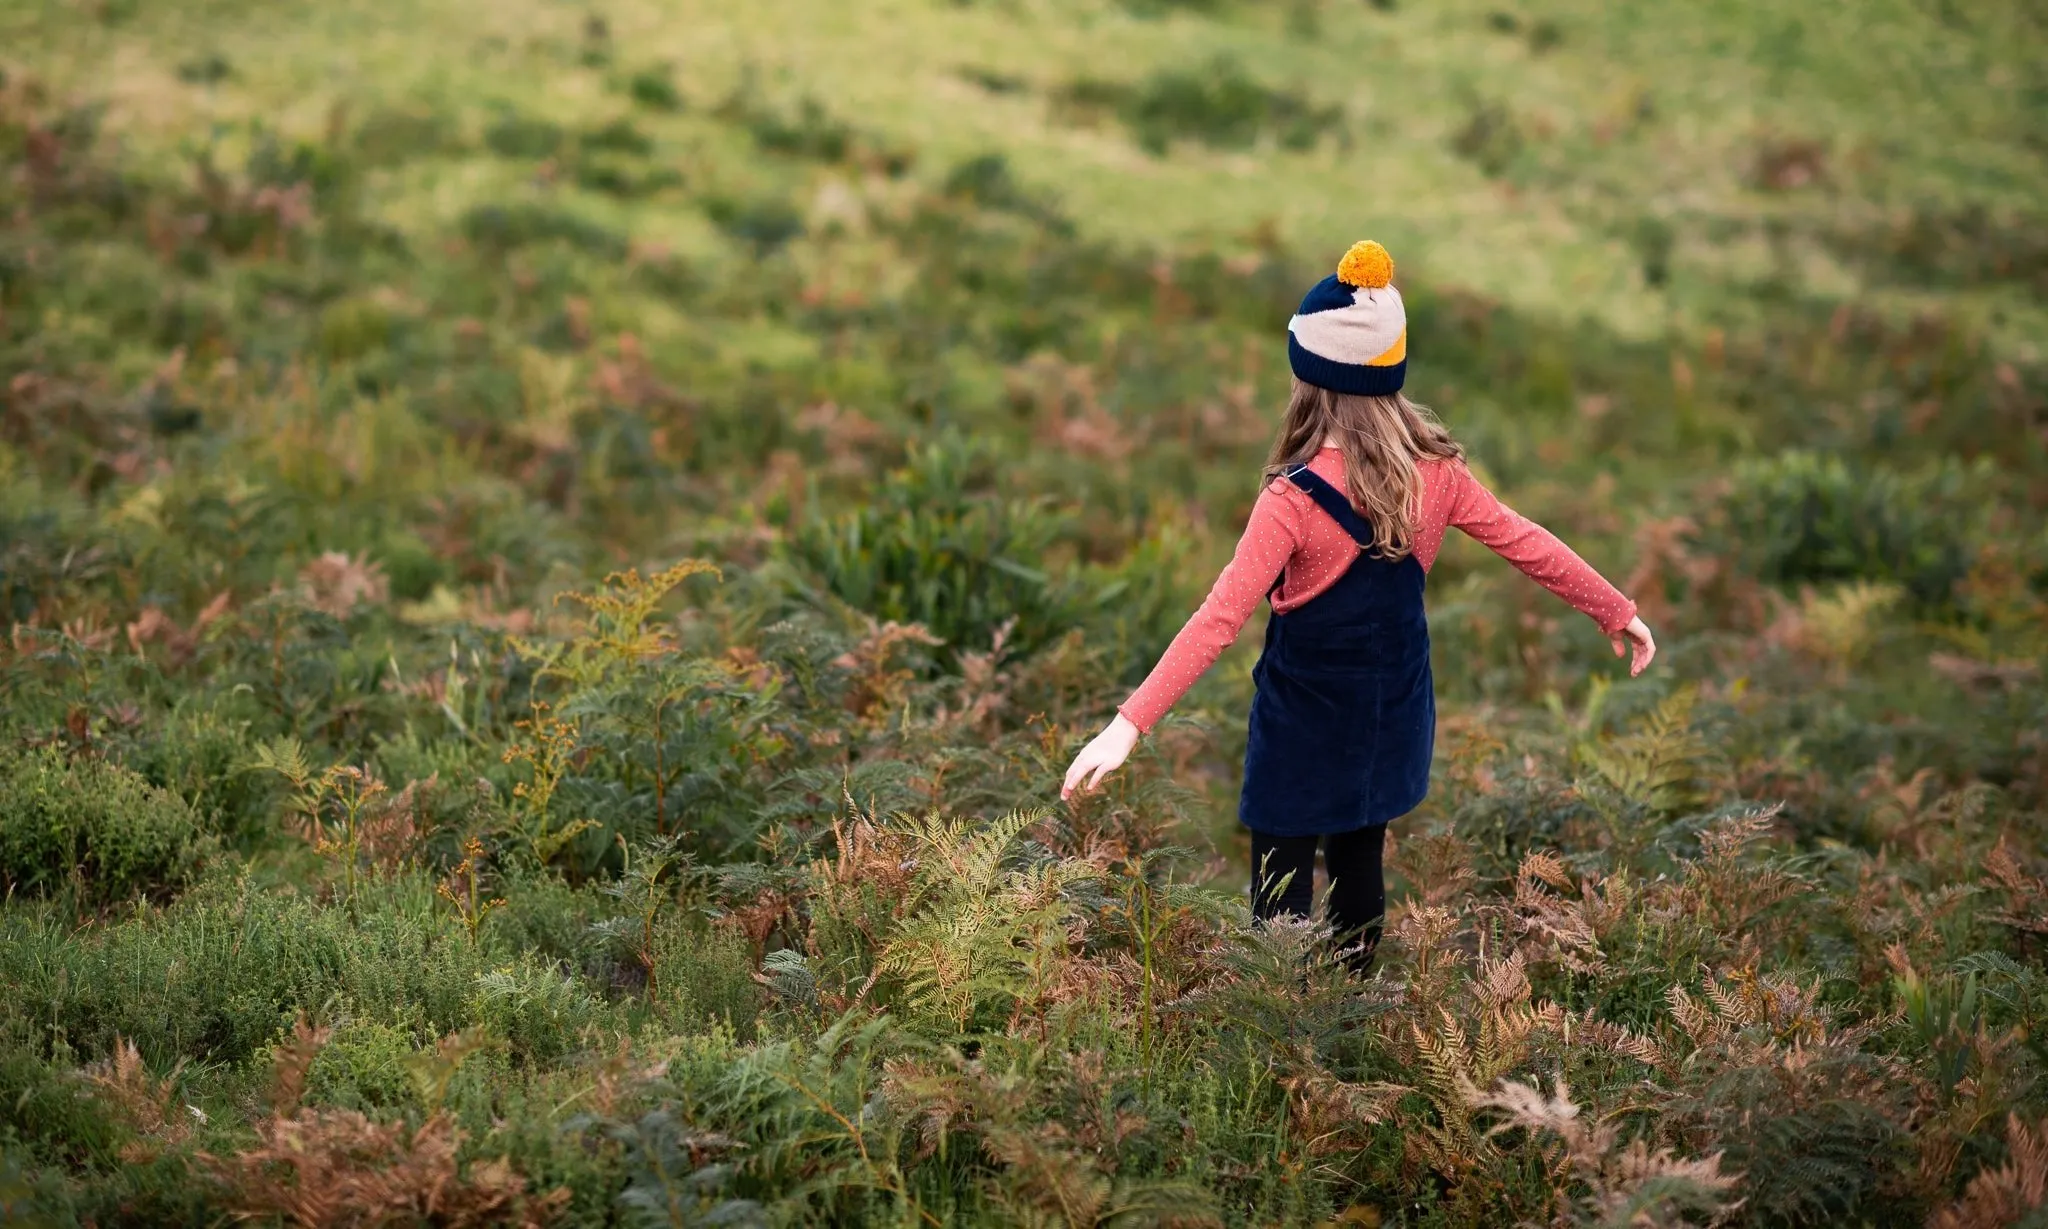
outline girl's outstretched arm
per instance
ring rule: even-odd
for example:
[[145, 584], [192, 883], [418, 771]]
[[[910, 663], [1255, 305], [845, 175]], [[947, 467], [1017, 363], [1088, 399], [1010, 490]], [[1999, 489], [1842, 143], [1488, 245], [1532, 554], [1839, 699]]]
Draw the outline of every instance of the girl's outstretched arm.
[[1141, 734], [1148, 731], [1233, 642], [1271, 589], [1302, 540], [1305, 513], [1282, 493], [1283, 484], [1274, 483], [1261, 492], [1233, 556], [1215, 582], [1207, 598], [1176, 637], [1146, 680], [1121, 706], [1117, 717], [1077, 756], [1065, 777], [1061, 797], [1069, 797], [1078, 788], [1085, 792], [1124, 762]]
[[1444, 473], [1450, 484], [1448, 522], [1473, 537], [1574, 608], [1594, 619], [1610, 640], [1617, 656], [1631, 655], [1631, 675], [1641, 674], [1656, 653], [1655, 640], [1631, 601], [1554, 534], [1505, 505], [1460, 462], [1452, 462]]

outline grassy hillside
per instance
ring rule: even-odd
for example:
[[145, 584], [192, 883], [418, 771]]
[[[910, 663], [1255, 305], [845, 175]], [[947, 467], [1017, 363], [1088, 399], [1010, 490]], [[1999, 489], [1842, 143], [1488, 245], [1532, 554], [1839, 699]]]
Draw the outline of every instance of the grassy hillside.
[[[2034, 1215], [2044, 1115], [2048, 383], [2044, 37], [2038, 5], [1702, 6], [1124, 3], [156, 5], [100, 0], [0, 11], [0, 762], [0, 1208], [24, 1224], [214, 1224], [1137, 1223], [1995, 1225]], [[1445, 730], [1431, 801], [1396, 827], [1392, 933], [1375, 980], [1349, 981], [1302, 930], [1249, 925], [1233, 798], [1251, 654], [1233, 650], [1103, 798], [1054, 808], [1060, 768], [1172, 636], [1235, 538], [1286, 386], [1279, 333], [1301, 290], [1363, 234], [1394, 249], [1411, 312], [1413, 382], [1508, 499], [1561, 531], [1642, 602], [1666, 649], [1652, 675], [1624, 682], [1596, 632], [1468, 542], [1449, 543], [1429, 586]]]
[[[1960, 298], [2015, 345], [2040, 336], [2038, 204], [2044, 193], [2039, 14], [2026, 4], [1867, 3], [1793, 12], [1736, 2], [1653, 14], [1636, 6], [1560, 3], [1529, 7], [1149, 0], [839, 4], [776, 0], [753, 6], [672, 3], [585, 8], [561, 3], [151, 6], [47, 7], [2, 19], [51, 81], [105, 98], [119, 127], [169, 144], [215, 122], [261, 117], [290, 132], [322, 131], [336, 105], [522, 106], [562, 123], [608, 114], [603, 74], [563, 71], [591, 57], [593, 17], [620, 66], [671, 65], [686, 97], [715, 101], [748, 80], [785, 99], [807, 96], [915, 147], [936, 167], [994, 148], [1007, 153], [1026, 182], [1056, 190], [1085, 230], [1129, 244], [1242, 244], [1254, 228], [1269, 228], [1310, 250], [1340, 249], [1361, 229], [1385, 236], [1415, 275], [1647, 335], [1736, 308], [1752, 282], [1780, 278], [1827, 297], [1879, 298], [1902, 310]], [[1174, 76], [1218, 82], [1220, 63], [1314, 119], [1307, 140], [1276, 125], [1204, 125], [1219, 100], [1169, 92]], [[431, 165], [380, 192], [379, 209], [408, 222], [432, 221], [498, 185], [475, 168]], [[1139, 149], [1099, 87], [1157, 89], [1148, 129], [1175, 145], [1166, 159]], [[687, 243], [691, 227], [662, 207], [624, 210], [637, 234]], [[665, 143], [705, 158], [715, 135], [684, 117], [653, 126]], [[179, 78], [211, 64], [227, 71], [198, 90]]]

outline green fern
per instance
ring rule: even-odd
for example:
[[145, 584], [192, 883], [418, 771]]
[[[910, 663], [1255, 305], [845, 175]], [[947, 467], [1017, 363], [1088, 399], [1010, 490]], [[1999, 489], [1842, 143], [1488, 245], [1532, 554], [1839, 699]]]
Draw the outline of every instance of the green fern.
[[1008, 1009], [1035, 996], [1065, 940], [1065, 922], [1074, 911], [1066, 895], [1073, 886], [1100, 877], [1100, 869], [1079, 860], [1046, 860], [1033, 865], [1011, 865], [1023, 832], [1043, 819], [1042, 812], [1014, 812], [979, 828], [957, 817], [905, 816], [897, 820], [915, 852], [914, 908], [896, 926], [877, 954], [875, 968], [901, 985], [910, 1017], [962, 1031], [985, 1009]]

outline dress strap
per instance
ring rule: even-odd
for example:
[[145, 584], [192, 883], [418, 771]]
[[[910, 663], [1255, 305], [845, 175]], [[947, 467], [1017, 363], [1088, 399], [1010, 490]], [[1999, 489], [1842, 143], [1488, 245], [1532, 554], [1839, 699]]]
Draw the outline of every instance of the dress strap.
[[1348, 499], [1329, 482], [1304, 464], [1296, 466], [1280, 475], [1310, 497], [1347, 532], [1362, 549], [1371, 549], [1375, 537], [1371, 526], [1356, 510]]

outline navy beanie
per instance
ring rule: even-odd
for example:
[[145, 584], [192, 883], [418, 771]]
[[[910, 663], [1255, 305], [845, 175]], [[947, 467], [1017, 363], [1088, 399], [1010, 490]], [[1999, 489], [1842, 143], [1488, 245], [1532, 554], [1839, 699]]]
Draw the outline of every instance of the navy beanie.
[[1366, 395], [1389, 395], [1403, 388], [1406, 364], [1406, 313], [1399, 293], [1392, 285], [1393, 261], [1382, 245], [1369, 240], [1354, 244], [1340, 262], [1337, 273], [1324, 279], [1308, 292], [1289, 324], [1289, 358], [1294, 375], [1304, 382], [1343, 393]]

